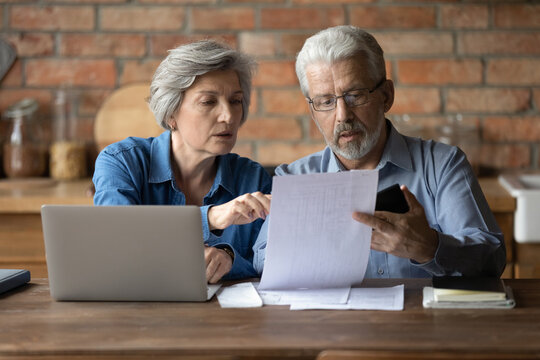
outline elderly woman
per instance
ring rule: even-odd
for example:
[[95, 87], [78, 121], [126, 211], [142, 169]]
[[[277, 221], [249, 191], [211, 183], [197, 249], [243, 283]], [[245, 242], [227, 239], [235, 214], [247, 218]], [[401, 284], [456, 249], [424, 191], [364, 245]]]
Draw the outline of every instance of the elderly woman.
[[149, 105], [159, 125], [167, 131], [154, 138], [128, 138], [108, 146], [99, 155], [96, 161], [93, 181], [96, 191], [94, 197], [94, 205], [196, 205], [200, 207], [205, 246], [206, 275], [209, 282], [214, 283], [224, 277], [230, 279], [257, 276], [252, 266], [252, 247], [264, 219], [269, 212], [271, 183], [271, 178], [259, 164], [230, 152], [235, 144], [239, 128], [246, 120], [250, 102], [251, 80], [255, 65], [252, 59], [237, 51], [214, 41], [207, 40], [180, 46], [172, 50], [156, 70], [150, 88]]

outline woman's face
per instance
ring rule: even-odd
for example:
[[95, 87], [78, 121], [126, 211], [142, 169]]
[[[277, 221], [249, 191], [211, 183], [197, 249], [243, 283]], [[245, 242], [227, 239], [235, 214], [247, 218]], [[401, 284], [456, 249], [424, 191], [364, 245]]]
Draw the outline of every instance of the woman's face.
[[213, 156], [229, 153], [235, 145], [238, 130], [241, 124], [243, 112], [242, 102], [243, 98], [243, 93], [239, 83], [238, 76], [234, 70], [216, 70], [198, 77], [190, 88], [186, 90], [182, 103], [175, 117], [172, 121], [172, 125], [176, 130], [172, 132], [173, 142], [174, 147], [182, 146], [185, 150]]

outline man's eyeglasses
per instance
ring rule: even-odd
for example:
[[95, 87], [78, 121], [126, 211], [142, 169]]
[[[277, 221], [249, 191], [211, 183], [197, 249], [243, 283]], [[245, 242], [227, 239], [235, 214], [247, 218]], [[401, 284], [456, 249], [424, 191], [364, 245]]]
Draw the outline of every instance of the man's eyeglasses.
[[357, 89], [345, 92], [340, 96], [332, 95], [327, 95], [317, 96], [312, 99], [307, 97], [309, 103], [310, 103], [315, 111], [330, 111], [335, 109], [337, 102], [339, 98], [343, 98], [348, 107], [354, 107], [362, 105], [369, 101], [369, 95], [378, 89], [381, 85], [385, 83], [386, 79], [387, 78], [383, 78], [372, 90], [366, 89]]

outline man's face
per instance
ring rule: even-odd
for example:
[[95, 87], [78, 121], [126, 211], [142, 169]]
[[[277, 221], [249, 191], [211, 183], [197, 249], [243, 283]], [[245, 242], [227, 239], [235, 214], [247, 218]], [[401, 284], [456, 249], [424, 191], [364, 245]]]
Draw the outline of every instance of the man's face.
[[[385, 121], [384, 113], [391, 107], [393, 99], [393, 88], [391, 82], [387, 81], [374, 91], [368, 94], [368, 98], [365, 104], [357, 106], [350, 106], [346, 104], [344, 98], [338, 98], [335, 109], [328, 111], [316, 111], [311, 107], [312, 117], [323, 135], [327, 144], [341, 160], [360, 160], [365, 157], [376, 157], [381, 155], [384, 142], [386, 140], [383, 132]], [[351, 91], [361, 89], [373, 90], [381, 79], [374, 80], [369, 77], [368, 68], [363, 61], [353, 60], [344, 60], [333, 64], [317, 63], [306, 66], [306, 76], [309, 87], [309, 97], [312, 99], [319, 96], [332, 95], [339, 96]], [[373, 152], [381, 152], [380, 154], [373, 154]]]

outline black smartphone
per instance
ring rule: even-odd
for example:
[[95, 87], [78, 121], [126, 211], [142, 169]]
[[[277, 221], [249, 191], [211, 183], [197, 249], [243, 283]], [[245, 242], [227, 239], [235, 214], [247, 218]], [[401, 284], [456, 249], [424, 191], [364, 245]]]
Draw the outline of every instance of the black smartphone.
[[407, 202], [399, 185], [395, 184], [384, 189], [379, 191], [377, 194], [375, 210], [378, 211], [387, 211], [397, 213], [405, 213], [409, 211], [409, 207]]

